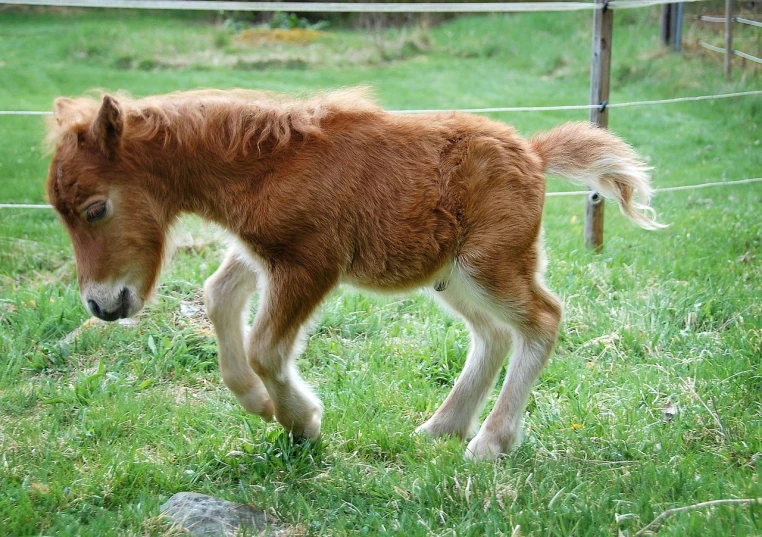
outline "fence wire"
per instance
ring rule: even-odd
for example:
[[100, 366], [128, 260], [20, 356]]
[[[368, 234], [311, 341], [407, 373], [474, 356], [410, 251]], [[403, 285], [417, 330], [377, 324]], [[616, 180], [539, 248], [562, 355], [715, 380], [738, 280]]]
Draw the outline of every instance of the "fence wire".
[[[762, 177], [758, 178], [753, 178], [731, 181], [713, 182], [691, 185], [686, 185], [660, 188], [654, 189], [653, 193], [660, 193], [700, 189], [712, 187], [731, 186], [735, 186], [762, 182]], [[0, 209], [53, 209], [52, 205], [48, 204], [25, 204], [1, 203]], [[580, 196], [588, 195], [590, 191], [551, 192], [546, 193], [546, 197], [557, 197]]]
[[[446, 109], [426, 109], [392, 110], [389, 112], [413, 114], [452, 112], [473, 113], [525, 112], [583, 110], [588, 110], [600, 107], [602, 105], [580, 105], [533, 106], [517, 107], [498, 107], [476, 108]], [[731, 98], [762, 95], [762, 90], [752, 90], [748, 91], [709, 95], [679, 97], [670, 99], [635, 101], [618, 103], [606, 103], [607, 108], [619, 108], [667, 104]], [[52, 111], [20, 110], [0, 110], [0, 115], [37, 116], [52, 115]]]
[[[516, 12], [561, 12], [603, 9], [605, 4], [588, 2], [514, 2], [476, 3], [352, 3], [330, 2], [257, 2], [158, 0], [3, 0], [4, 4], [13, 5], [69, 7], [139, 9], [168, 10], [233, 11], [268, 12], [273, 11], [304, 12], [377, 13], [474, 13], [497, 12], [503, 13]], [[610, 0], [604, 7], [614, 9], [629, 9], [673, 3], [675, 0]], [[701, 2], [709, 0], [683, 0], [683, 2]]]

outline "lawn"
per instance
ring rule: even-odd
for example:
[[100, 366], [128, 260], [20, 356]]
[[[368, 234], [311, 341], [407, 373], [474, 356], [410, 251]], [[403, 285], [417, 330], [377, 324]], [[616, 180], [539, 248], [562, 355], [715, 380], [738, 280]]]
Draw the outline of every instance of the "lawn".
[[[465, 325], [443, 313], [428, 296], [379, 297], [341, 288], [321, 307], [299, 367], [325, 403], [322, 439], [316, 444], [292, 444], [278, 426], [247, 415], [223, 386], [216, 366], [216, 344], [200, 300], [202, 281], [216, 269], [224, 248], [217, 232], [188, 217], [178, 227], [177, 253], [163, 275], [156, 300], [131, 325], [92, 323], [80, 303], [72, 250], [53, 211], [0, 209], [0, 535], [164, 535], [169, 527], [158, 518], [159, 506], [177, 491], [195, 491], [263, 508], [308, 535], [632, 535], [666, 509], [716, 499], [762, 497], [762, 183], [660, 194], [653, 203], [667, 229], [649, 233], [632, 226], [612, 205], [607, 208], [604, 252], [597, 256], [582, 248], [583, 201], [576, 197], [549, 198], [545, 210], [545, 234], [550, 264], [546, 280], [565, 302], [565, 319], [556, 352], [532, 393], [524, 422], [525, 442], [498, 463], [468, 463], [463, 458], [464, 445], [452, 440], [430, 441], [412, 433], [442, 402], [463, 364], [469, 346]], [[332, 28], [312, 43], [240, 44], [229, 24], [198, 14], [63, 10], [0, 11], [0, 109], [48, 110], [57, 95], [78, 95], [94, 87], [142, 95], [198, 87], [251, 87], [298, 93], [358, 84], [374, 86], [380, 102], [389, 109], [585, 104], [589, 95], [590, 13], [462, 17], [431, 28], [371, 32]], [[762, 97], [611, 110], [609, 127], [632, 143], [654, 166], [654, 185], [661, 187], [760, 177], [762, 168]], [[677, 56], [658, 45], [658, 8], [624, 11], [616, 14], [611, 102], [760, 89], [760, 71], [736, 69], [734, 80], [726, 82], [716, 58], [694, 51]], [[39, 116], [1, 116], [0, 125], [0, 202], [42, 203], [47, 161], [42, 148], [43, 122]], [[693, 510], [667, 518], [659, 536], [762, 535], [762, 505]], [[568, 120], [587, 119], [584, 111], [493, 114], [528, 135]], [[571, 190], [569, 184], [551, 178], [548, 190]]]

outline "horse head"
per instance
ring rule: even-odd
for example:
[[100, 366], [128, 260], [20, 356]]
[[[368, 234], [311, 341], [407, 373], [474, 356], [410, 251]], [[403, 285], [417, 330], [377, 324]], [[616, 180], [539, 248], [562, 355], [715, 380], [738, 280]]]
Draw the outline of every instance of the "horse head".
[[93, 315], [108, 321], [131, 316], [140, 311], [152, 293], [162, 264], [166, 234], [172, 217], [158, 199], [155, 189], [156, 180], [125, 142], [125, 128], [129, 121], [116, 98], [106, 94], [101, 102], [88, 98], [74, 99], [60, 98], [55, 101], [54, 121], [50, 122], [49, 140], [55, 147], [47, 178], [47, 192], [49, 201], [60, 215], [71, 238], [75, 254], [81, 298], [85, 306]]

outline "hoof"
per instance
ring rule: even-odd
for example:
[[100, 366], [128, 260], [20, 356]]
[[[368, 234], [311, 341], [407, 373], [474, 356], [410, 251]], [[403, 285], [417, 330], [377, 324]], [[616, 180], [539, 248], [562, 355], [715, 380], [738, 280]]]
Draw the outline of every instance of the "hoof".
[[468, 436], [468, 432], [459, 431], [457, 427], [449, 426], [436, 421], [435, 421], [434, 417], [415, 429], [415, 434], [428, 437], [435, 438], [450, 437], [462, 440]]
[[284, 424], [280, 418], [277, 419], [284, 427], [288, 431], [292, 434], [295, 439], [304, 439], [312, 441], [315, 441], [319, 439], [321, 431], [322, 409], [318, 408], [311, 412], [309, 419], [303, 423], [298, 423]]
[[304, 426], [300, 433], [295, 435], [315, 442], [320, 437], [322, 421], [322, 411], [316, 409], [313, 413], [309, 421]]
[[522, 436], [520, 430], [518, 434], [510, 435], [499, 435], [486, 433], [482, 429], [469, 443], [464, 456], [466, 460], [477, 461], [493, 461], [509, 453], [512, 449], [520, 444]]

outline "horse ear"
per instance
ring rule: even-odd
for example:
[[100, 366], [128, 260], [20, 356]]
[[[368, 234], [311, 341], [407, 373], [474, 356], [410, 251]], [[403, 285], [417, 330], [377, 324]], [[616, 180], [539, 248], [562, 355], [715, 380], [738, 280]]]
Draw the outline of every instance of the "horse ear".
[[91, 127], [91, 135], [93, 140], [108, 157], [109, 157], [118, 144], [122, 131], [123, 121], [119, 104], [111, 95], [104, 95], [101, 107]]
[[74, 102], [72, 99], [64, 97], [60, 97], [55, 99], [53, 104], [54, 110], [54, 116], [59, 125], [63, 124], [64, 117], [68, 115], [71, 109]]

